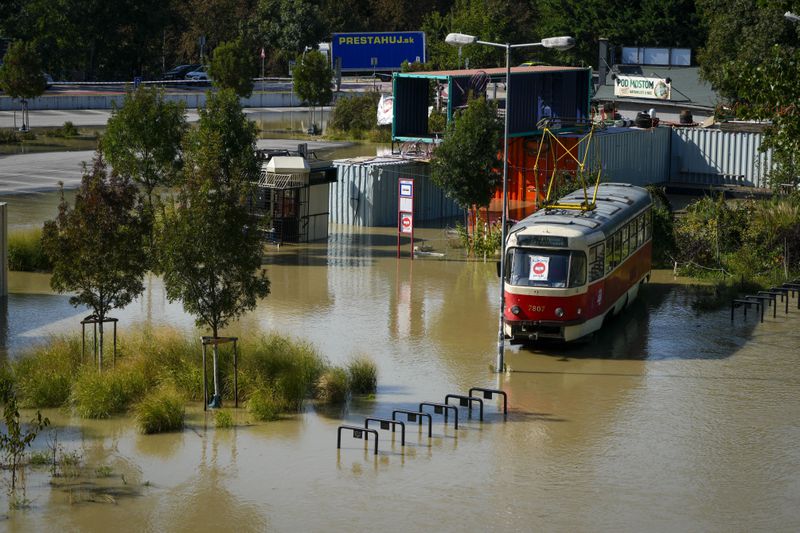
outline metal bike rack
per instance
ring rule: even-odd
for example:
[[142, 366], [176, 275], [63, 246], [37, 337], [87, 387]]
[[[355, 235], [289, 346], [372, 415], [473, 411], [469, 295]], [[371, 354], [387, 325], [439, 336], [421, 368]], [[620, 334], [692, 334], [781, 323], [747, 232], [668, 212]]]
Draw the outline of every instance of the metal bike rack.
[[756, 306], [756, 310], [760, 312], [761, 317], [761, 321], [763, 324], [764, 308], [762, 300], [752, 300], [744, 298], [737, 298], [732, 300], [731, 307], [731, 320], [733, 323], [734, 317], [734, 309], [739, 307], [743, 307], [744, 314], [744, 318], [747, 319], [747, 311], [751, 305]]
[[369, 421], [380, 422], [380, 430], [387, 430], [391, 429], [394, 434], [396, 426], [400, 425], [401, 431], [401, 446], [405, 446], [405, 435], [406, 431], [404, 422], [391, 419], [378, 418], [372, 417], [366, 417], [365, 420], [365, 428], [369, 429]]
[[800, 283], [791, 282], [793, 283], [786, 283], [782, 284], [782, 288], [788, 289], [794, 293], [797, 297], [797, 309], [800, 310]]
[[780, 290], [772, 289], [763, 291], [759, 291], [757, 295], [771, 295], [775, 298], [773, 301], [773, 306], [776, 307], [777, 305], [777, 297], [780, 296], [780, 300], [785, 304], [785, 314], [788, 314], [789, 301], [788, 295], [784, 291]]
[[374, 434], [375, 438], [374, 447], [374, 455], [378, 455], [378, 430], [370, 429], [358, 426], [348, 425], [339, 425], [337, 432], [337, 449], [341, 449], [341, 442], [342, 430], [352, 430], [354, 438], [367, 440], [367, 434]]
[[491, 389], [478, 387], [474, 387], [469, 389], [469, 396], [472, 397], [474, 392], [481, 392], [483, 396], [483, 399], [492, 399], [493, 395], [496, 394], [503, 396], [503, 414], [507, 416], [508, 410], [508, 406], [507, 393], [504, 391], [496, 389]]
[[464, 407], [468, 407], [468, 413], [471, 418], [472, 406], [472, 402], [478, 402], [479, 406], [479, 420], [483, 421], [484, 404], [482, 399], [476, 397], [454, 394], [447, 394], [445, 397], [445, 404], [449, 404], [449, 399], [458, 399], [460, 406]]
[[448, 413], [451, 408], [454, 412], [455, 418], [454, 429], [458, 429], [458, 411], [457, 407], [449, 405], [444, 403], [430, 402], [421, 402], [419, 405], [419, 411], [422, 411], [424, 406], [434, 407], [434, 414], [440, 414], [444, 413], [444, 423], [446, 424], [448, 421]]
[[421, 427], [423, 418], [427, 418], [428, 422], [428, 437], [432, 439], [432, 416], [428, 413], [420, 411], [416, 412], [410, 410], [398, 409], [392, 411], [392, 420], [395, 420], [396, 414], [405, 414], [408, 422], [418, 422]]
[[[745, 298], [748, 299], [758, 299], [763, 302], [767, 302], [767, 304], [773, 308], [773, 318], [776, 318], [776, 305], [777, 301], [774, 295], [764, 295], [758, 294], [756, 295], [746, 295]], [[762, 313], [763, 316], [763, 310]]]

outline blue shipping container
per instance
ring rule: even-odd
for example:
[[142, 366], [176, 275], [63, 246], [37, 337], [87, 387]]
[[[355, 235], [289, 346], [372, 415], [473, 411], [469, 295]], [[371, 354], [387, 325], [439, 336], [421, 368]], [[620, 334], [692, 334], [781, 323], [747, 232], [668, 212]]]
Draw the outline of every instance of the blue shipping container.
[[331, 52], [332, 63], [335, 68], [337, 58], [341, 58], [341, 71], [398, 71], [404, 61], [415, 62], [413, 61], [425, 62], [425, 32], [413, 31], [415, 32], [379, 32], [357, 33], [341, 33], [333, 34]]

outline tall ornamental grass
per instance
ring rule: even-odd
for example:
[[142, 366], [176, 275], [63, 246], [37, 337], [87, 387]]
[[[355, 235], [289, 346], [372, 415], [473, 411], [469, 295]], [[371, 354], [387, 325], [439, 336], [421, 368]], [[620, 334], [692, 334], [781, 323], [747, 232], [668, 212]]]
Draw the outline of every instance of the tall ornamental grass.
[[52, 265], [43, 250], [41, 240], [42, 228], [31, 228], [29, 229], [19, 229], [10, 231], [8, 238], [8, 254], [9, 270], [14, 271], [34, 272], [37, 271], [51, 271]]

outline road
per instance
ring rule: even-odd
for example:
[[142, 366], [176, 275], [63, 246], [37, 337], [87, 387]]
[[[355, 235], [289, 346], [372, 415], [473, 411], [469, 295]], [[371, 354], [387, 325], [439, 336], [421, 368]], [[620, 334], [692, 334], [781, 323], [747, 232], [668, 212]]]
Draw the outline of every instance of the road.
[[[58, 189], [60, 181], [66, 188], [76, 188], [80, 183], [84, 162], [91, 163], [94, 151], [77, 151], [73, 152], [53, 152], [0, 156], [0, 195], [42, 192]], [[305, 141], [286, 139], [260, 139], [257, 143], [258, 149], [282, 149], [293, 150], [297, 148], [298, 143], [307, 143], [310, 151], [344, 147], [352, 144], [347, 142]]]
[[[62, 126], [66, 121], [70, 121], [77, 127], [104, 127], [111, 115], [111, 110], [32, 110], [29, 112], [30, 118], [30, 123], [33, 128], [52, 128]], [[294, 113], [309, 112], [309, 107], [270, 107], [268, 108], [247, 108], [242, 111], [247, 115], [253, 115], [263, 113], [285, 114]], [[0, 111], [0, 128], [11, 128], [14, 124], [15, 111]], [[199, 120], [197, 109], [187, 109], [186, 114], [187, 120], [191, 123]], [[20, 112], [16, 112], [16, 121], [19, 126], [21, 119]], [[325, 112], [329, 113], [331, 108], [325, 106]], [[321, 108], [316, 108], [317, 113]]]

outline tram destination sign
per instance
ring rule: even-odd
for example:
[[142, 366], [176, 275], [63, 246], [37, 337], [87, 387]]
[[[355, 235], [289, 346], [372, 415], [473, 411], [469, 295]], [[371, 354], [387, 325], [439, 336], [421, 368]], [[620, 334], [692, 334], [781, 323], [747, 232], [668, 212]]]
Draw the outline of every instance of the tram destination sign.
[[520, 246], [540, 246], [551, 247], [566, 248], [568, 245], [568, 237], [545, 235], [522, 235], [517, 237], [517, 241]]

